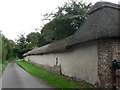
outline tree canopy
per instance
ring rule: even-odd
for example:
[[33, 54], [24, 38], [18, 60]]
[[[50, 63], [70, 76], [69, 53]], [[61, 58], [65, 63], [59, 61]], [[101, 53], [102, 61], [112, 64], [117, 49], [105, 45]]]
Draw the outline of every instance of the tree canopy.
[[3, 62], [4, 60], [8, 60], [13, 57], [17, 57], [17, 54], [16, 49], [17, 45], [14, 41], [10, 40], [7, 38], [2, 34], [0, 34], [0, 42], [2, 54], [1, 53]]
[[41, 32], [33, 32], [29, 33], [25, 38], [24, 34], [20, 34], [18, 38], [16, 43], [13, 41], [8, 39], [3, 35], [0, 32], [0, 37], [2, 38], [2, 42], [1, 40], [0, 42], [2, 45], [2, 59], [6, 60], [10, 58], [12, 55], [12, 57], [16, 57], [23, 58], [23, 54], [29, 51], [30, 50], [37, 48], [50, 43], [55, 41], [63, 39], [71, 35], [76, 31], [77, 31], [82, 24], [87, 18], [86, 13], [91, 7], [92, 6], [91, 4], [87, 4], [83, 2], [80, 1], [80, 2], [73, 0], [69, 1], [71, 2], [66, 3], [62, 6], [59, 6], [56, 12], [46, 13], [43, 20], [49, 20], [49, 22], [42, 27]]
[[78, 2], [74, 0], [69, 1], [71, 2], [66, 3], [62, 6], [61, 7], [59, 6], [56, 12], [53, 13], [53, 12], [45, 14], [44, 16], [44, 20], [49, 20], [49, 22], [43, 26], [43, 29], [42, 27], [41, 32], [33, 32], [29, 33], [26, 37], [24, 35], [20, 35], [17, 41], [18, 46], [20, 51], [18, 51], [19, 55], [19, 57], [23, 57], [21, 56], [26, 52], [30, 50], [35, 49], [42, 46], [50, 43], [55, 41], [63, 39], [71, 35], [76, 31], [77, 31], [82, 24], [87, 18], [86, 13], [91, 7], [93, 5], [89, 4], [86, 4], [82, 2]]
[[[49, 23], [46, 24], [42, 29], [41, 33], [44, 37], [47, 40], [45, 41], [51, 42], [59, 40], [67, 37], [71, 35], [76, 31], [77, 31], [82, 24], [87, 18], [86, 13], [91, 7], [92, 6], [90, 2], [90, 4], [83, 3], [82, 1], [78, 2], [74, 0], [72, 0], [68, 3], [65, 3], [62, 7], [58, 7], [58, 8], [57, 12], [53, 13], [49, 13], [45, 14], [45, 16], [44, 20], [50, 20]], [[51, 17], [52, 19], [52, 20], [50, 19]]]

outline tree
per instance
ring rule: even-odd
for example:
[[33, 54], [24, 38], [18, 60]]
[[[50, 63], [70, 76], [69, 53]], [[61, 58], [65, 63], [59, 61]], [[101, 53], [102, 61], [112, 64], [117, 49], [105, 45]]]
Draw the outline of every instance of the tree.
[[42, 34], [44, 37], [46, 41], [51, 42], [59, 40], [67, 37], [73, 34], [76, 30], [77, 29], [73, 29], [75, 28], [71, 25], [72, 20], [70, 19], [61, 19], [57, 20], [57, 19], [50, 22], [45, 26], [44, 26], [42, 30]]
[[38, 46], [39, 44], [40, 33], [38, 32], [31, 32], [31, 33], [27, 35], [27, 40], [26, 38], [27, 42], [28, 42], [34, 47]]
[[23, 58], [23, 54], [31, 50], [32, 50], [32, 46], [28, 43], [24, 35], [22, 34], [20, 34], [18, 39], [17, 42], [17, 47], [16, 52], [17, 50], [18, 56], [19, 58]]
[[2, 35], [0, 30], [0, 63], [2, 60]]
[[1, 37], [0, 43], [2, 47], [1, 49], [2, 53], [0, 54], [4, 63], [5, 60], [10, 60], [10, 58], [17, 57], [16, 51], [15, 53], [14, 50], [15, 50], [17, 45], [14, 41], [10, 40], [7, 38], [2, 34], [0, 34], [0, 39]]
[[[47, 42], [51, 42], [59, 40], [67, 37], [71, 35], [77, 30], [79, 29], [79, 28], [82, 24], [87, 18], [87, 16], [85, 15], [87, 11], [91, 8], [92, 5], [91, 4], [87, 4], [80, 2], [74, 1], [76, 0], [71, 0], [71, 2], [67, 3], [65, 3], [62, 7], [58, 7], [58, 11], [54, 13], [48, 13], [45, 15], [45, 19], [43, 20], [50, 20], [50, 22], [45, 25], [42, 29], [41, 33]], [[52, 19], [49, 18], [54, 18]]]
[[31, 48], [39, 47], [44, 45], [47, 44], [47, 43], [43, 36], [38, 32], [31, 32], [31, 33], [27, 35], [26, 39], [28, 43], [33, 47]]

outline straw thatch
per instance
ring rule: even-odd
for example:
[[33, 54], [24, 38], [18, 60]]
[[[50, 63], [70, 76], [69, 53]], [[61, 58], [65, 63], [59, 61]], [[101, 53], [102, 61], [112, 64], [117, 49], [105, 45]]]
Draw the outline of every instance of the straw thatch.
[[33, 50], [28, 52], [24, 54], [24, 56], [31, 55], [42, 54], [54, 52], [58, 52], [66, 50], [67, 48], [87, 41], [94, 40], [102, 38], [116, 37], [119, 38], [120, 36], [120, 22], [119, 24], [120, 7], [119, 5], [107, 2], [99, 2], [97, 3], [93, 6], [93, 7], [87, 14], [89, 15], [87, 20], [85, 22], [79, 29], [78, 31], [77, 31], [72, 35], [64, 39], [57, 42], [52, 43], [39, 48], [40, 49]]

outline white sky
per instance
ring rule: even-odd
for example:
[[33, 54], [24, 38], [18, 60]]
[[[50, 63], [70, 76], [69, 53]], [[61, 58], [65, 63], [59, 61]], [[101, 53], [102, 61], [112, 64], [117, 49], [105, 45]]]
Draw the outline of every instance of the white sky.
[[[39, 26], [43, 26], [44, 23], [46, 23], [42, 21], [43, 17], [44, 14], [48, 12], [51, 12], [55, 10], [55, 7], [56, 9], [58, 5], [60, 6], [64, 4], [64, 2], [70, 1], [68, 0], [0, 0], [0, 30], [2, 30], [2, 33], [8, 38], [14, 40], [17, 38], [20, 33], [24, 33], [27, 34], [31, 32], [32, 31], [36, 31], [33, 29], [38, 28], [42, 28]], [[82, 0], [88, 3], [91, 2], [94, 4], [95, 3], [98, 1], [102, 1], [100, 0]], [[107, 1], [115, 3], [117, 3], [120, 1], [118, 0], [105, 0], [103, 1]], [[81, 0], [77, 0], [79, 1]]]

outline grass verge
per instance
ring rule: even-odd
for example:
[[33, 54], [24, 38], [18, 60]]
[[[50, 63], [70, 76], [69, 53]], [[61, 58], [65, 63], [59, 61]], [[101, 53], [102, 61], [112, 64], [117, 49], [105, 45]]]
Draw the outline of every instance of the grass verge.
[[3, 61], [5, 62], [0, 62], [0, 75], [2, 75], [2, 73], [5, 69], [7, 65], [9, 62], [10, 61]]
[[38, 78], [42, 79], [48, 83], [58, 88], [90, 88], [93, 86], [84, 83], [80, 83], [69, 79], [69, 78], [59, 75], [56, 75], [41, 68], [36, 66], [36, 65], [30, 63], [25, 61], [20, 61], [22, 62], [18, 62], [18, 66], [19, 65], [28, 72], [34, 76], [38, 77]]
[[18, 58], [16, 57], [12, 57], [7, 60], [4, 60], [0, 61], [0, 74], [1, 76], [6, 67], [8, 63], [10, 63], [12, 61], [18, 60]]
[[2, 64], [2, 73], [4, 71], [6, 67], [9, 62], [10, 61], [4, 61]]

